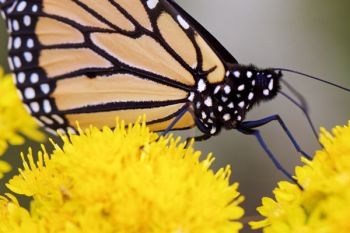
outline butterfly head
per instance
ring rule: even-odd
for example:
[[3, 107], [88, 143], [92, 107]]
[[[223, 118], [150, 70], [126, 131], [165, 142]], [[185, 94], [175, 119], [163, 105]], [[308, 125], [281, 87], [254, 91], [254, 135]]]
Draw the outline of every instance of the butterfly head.
[[233, 65], [230, 69], [226, 74], [226, 83], [232, 87], [239, 96], [245, 96], [250, 104], [258, 103], [263, 100], [269, 100], [275, 97], [280, 89], [280, 80], [283, 74], [279, 71], [277, 72], [272, 69], [260, 69], [252, 65], [245, 66], [243, 65]]
[[272, 69], [258, 69], [256, 68], [254, 73], [253, 74], [255, 81], [256, 79], [256, 84], [254, 90], [256, 92], [258, 100], [269, 100], [275, 97], [280, 89], [280, 80], [282, 76], [282, 72], [278, 71], [278, 72]]

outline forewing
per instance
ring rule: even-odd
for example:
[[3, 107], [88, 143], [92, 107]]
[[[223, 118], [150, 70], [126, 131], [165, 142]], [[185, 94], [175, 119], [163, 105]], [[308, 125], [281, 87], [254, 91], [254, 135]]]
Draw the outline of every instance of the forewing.
[[[208, 75], [209, 82], [218, 82], [224, 79], [225, 65], [213, 41], [193, 19], [175, 4], [164, 0], [14, 0], [5, 0], [0, 3], [3, 15], [6, 19], [10, 35], [9, 44], [9, 62], [24, 103], [33, 116], [48, 129], [65, 131], [75, 126], [77, 120], [83, 128], [91, 124], [98, 126], [113, 126], [116, 115], [128, 123], [136, 120], [139, 115], [146, 114], [149, 125], [155, 130], [163, 130], [185, 106], [191, 91], [196, 87], [197, 74], [212, 70]], [[194, 126], [193, 118], [189, 113], [174, 127], [180, 129]]]

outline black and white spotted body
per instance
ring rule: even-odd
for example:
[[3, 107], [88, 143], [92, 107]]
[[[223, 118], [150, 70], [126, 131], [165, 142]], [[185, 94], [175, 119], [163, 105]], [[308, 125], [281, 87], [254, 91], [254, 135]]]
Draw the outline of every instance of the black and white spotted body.
[[282, 76], [282, 72], [276, 72], [270, 69], [259, 69], [251, 65], [247, 66], [241, 65], [233, 65], [227, 72], [223, 82], [212, 84], [206, 82], [205, 78], [198, 80], [196, 91], [189, 96], [189, 100], [193, 103], [195, 118], [199, 120], [196, 122], [202, 132], [212, 135], [218, 134], [222, 128], [229, 129], [237, 128], [241, 122], [245, 119], [247, 112], [255, 105], [262, 101], [272, 100], [277, 95], [280, 88], [280, 79]]

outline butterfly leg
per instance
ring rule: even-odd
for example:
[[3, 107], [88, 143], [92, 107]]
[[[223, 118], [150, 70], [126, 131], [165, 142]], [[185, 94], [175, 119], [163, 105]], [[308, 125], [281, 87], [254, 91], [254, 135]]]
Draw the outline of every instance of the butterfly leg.
[[276, 168], [279, 170], [287, 177], [292, 181], [296, 183], [298, 183], [296, 181], [288, 171], [284, 168], [271, 151], [265, 142], [259, 130], [249, 128], [239, 127], [240, 128], [236, 128], [242, 133], [248, 135], [252, 135], [256, 137], [259, 143], [264, 150], [272, 161]]
[[190, 142], [192, 140], [194, 140], [196, 142], [200, 142], [208, 140], [210, 137], [211, 139], [211, 135], [209, 134], [202, 134], [204, 135], [193, 137], [186, 138], [188, 139], [185, 141]]
[[204, 135], [193, 137], [188, 137], [186, 140], [186, 147], [190, 146], [191, 145], [191, 141], [194, 140], [196, 142], [200, 142], [208, 140], [210, 137], [211, 139], [211, 135], [209, 134], [202, 134]]
[[303, 155], [306, 158], [310, 160], [312, 159], [312, 157], [302, 150], [298, 143], [297, 142], [294, 138], [290, 131], [284, 122], [279, 115], [274, 115], [258, 120], [254, 121], [250, 121], [242, 122], [239, 126], [245, 129], [251, 129], [259, 127], [274, 121], [277, 121], [287, 135], [290, 140], [297, 151]]
[[171, 131], [178, 121], [189, 111], [190, 111], [190, 109], [188, 105], [185, 105], [179, 112], [176, 117], [166, 129], [162, 132], [161, 136], [164, 136]]

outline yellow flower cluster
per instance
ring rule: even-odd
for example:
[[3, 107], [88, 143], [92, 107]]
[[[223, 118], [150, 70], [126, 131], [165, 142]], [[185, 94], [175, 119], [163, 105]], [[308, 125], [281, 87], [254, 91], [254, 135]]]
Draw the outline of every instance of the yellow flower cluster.
[[254, 229], [263, 228], [265, 233], [294, 233], [298, 232], [307, 233], [346, 233], [350, 232], [350, 131], [350, 121], [348, 126], [333, 128], [333, 135], [323, 129], [320, 140], [325, 149], [317, 152], [313, 160], [309, 161], [303, 158], [304, 166], [296, 168], [296, 179], [303, 188], [301, 191], [295, 184], [287, 182], [280, 182], [279, 187], [274, 190], [275, 200], [268, 198], [264, 198], [262, 202], [263, 206], [258, 208], [259, 213], [265, 217], [265, 220], [250, 223]]
[[62, 136], [64, 144], [61, 148], [54, 143], [55, 150], [49, 155], [44, 148], [38, 155], [37, 162], [33, 158], [32, 151], [25, 159], [23, 155], [24, 167], [6, 186], [15, 193], [32, 197], [30, 212], [21, 207], [13, 196], [8, 195], [0, 200], [0, 233], [43, 233], [47, 232], [74, 233], [82, 232], [119, 233], [187, 233], [238, 232], [243, 225], [237, 221], [243, 214], [243, 209], [238, 205], [244, 200], [237, 191], [238, 183], [230, 185], [229, 180], [231, 171], [229, 165], [215, 173], [209, 168], [215, 159], [210, 155], [200, 161], [200, 153], [193, 150], [192, 146], [187, 147], [171, 137], [160, 138], [143, 124], [137, 124], [126, 127], [118, 123], [114, 130], [107, 128], [99, 129], [92, 127], [78, 135]]
[[0, 160], [0, 178], [1, 180], [4, 176], [4, 174], [10, 171], [11, 171], [11, 167], [10, 164], [7, 163], [7, 162]]
[[[0, 156], [4, 154], [9, 144], [14, 145], [20, 145], [24, 143], [24, 135], [34, 140], [43, 141], [45, 137], [43, 133], [39, 131], [37, 123], [33, 119], [27, 112], [18, 96], [15, 85], [12, 80], [12, 75], [5, 75], [3, 70], [0, 66]], [[0, 161], [0, 178], [2, 177], [3, 173], [8, 171], [10, 169], [8, 164], [4, 162]]]

